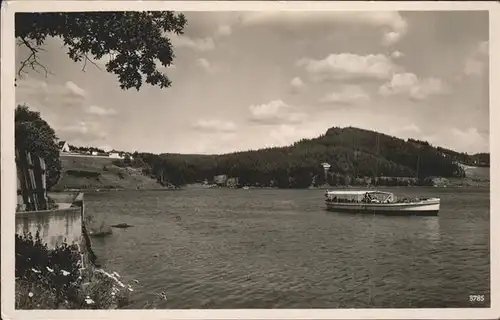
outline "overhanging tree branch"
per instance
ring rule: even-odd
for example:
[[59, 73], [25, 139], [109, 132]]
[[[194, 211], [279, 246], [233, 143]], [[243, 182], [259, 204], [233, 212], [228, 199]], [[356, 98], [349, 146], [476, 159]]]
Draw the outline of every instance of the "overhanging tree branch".
[[39, 67], [44, 70], [46, 77], [50, 73], [48, 69], [43, 65], [39, 61], [37, 53], [44, 50], [38, 46], [34, 46], [24, 37], [20, 39], [20, 45], [23, 45], [31, 51], [27, 58], [21, 61], [20, 66], [18, 70], [18, 74], [19, 78], [22, 78], [23, 74], [27, 72], [24, 69], [28, 66], [36, 72], [40, 72], [36, 69]]
[[183, 14], [166, 11], [162, 12], [90, 12], [54, 13], [17, 13], [15, 21], [16, 38], [20, 40], [20, 44], [25, 46], [31, 51], [27, 59], [22, 61], [18, 74], [21, 76], [27, 66], [38, 72], [37, 68], [42, 68], [47, 74], [51, 73], [40, 62], [37, 54], [47, 37], [57, 37], [63, 40], [63, 46], [68, 49], [67, 55], [75, 62], [83, 61], [82, 71], [85, 71], [88, 61], [101, 69], [94, 61], [112, 53], [117, 53], [106, 64], [106, 71], [116, 75], [122, 89], [136, 88], [138, 90], [146, 83], [163, 88], [171, 86], [171, 82], [165, 73], [165, 69], [159, 69], [157, 62], [163, 67], [172, 65], [175, 56], [173, 47], [168, 37], [173, 34], [181, 35], [187, 22]]
[[90, 58], [89, 58], [87, 54], [83, 53], [82, 56], [84, 61], [82, 69], [82, 73], [83, 71], [84, 73], [86, 68], [87, 62], [89, 62], [95, 66], [98, 70], [102, 71], [102, 69]]

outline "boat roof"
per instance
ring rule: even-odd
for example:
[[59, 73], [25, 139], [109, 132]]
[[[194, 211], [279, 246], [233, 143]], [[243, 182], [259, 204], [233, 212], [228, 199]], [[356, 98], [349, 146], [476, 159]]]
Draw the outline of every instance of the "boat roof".
[[327, 191], [328, 194], [335, 195], [357, 195], [372, 194], [376, 194], [376, 193], [380, 194], [384, 194], [389, 195], [393, 193], [389, 192], [373, 190], [334, 190], [332, 191]]

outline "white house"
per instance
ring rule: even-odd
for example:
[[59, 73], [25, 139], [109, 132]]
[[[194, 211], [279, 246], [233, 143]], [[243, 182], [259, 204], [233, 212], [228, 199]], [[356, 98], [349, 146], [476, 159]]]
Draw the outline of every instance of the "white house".
[[125, 152], [121, 154], [122, 159], [126, 159], [128, 158], [131, 162], [134, 159], [132, 155], [133, 154], [127, 153], [129, 152]]
[[227, 181], [227, 175], [224, 174], [220, 175], [214, 176], [214, 180], [215, 184], [220, 185], [225, 185]]
[[60, 152], [68, 153], [70, 152], [69, 145], [67, 142], [68, 141], [60, 141], [59, 144]]
[[98, 152], [97, 151], [93, 151], [90, 153], [94, 156], [97, 156], [98, 154]]
[[111, 151], [113, 152], [109, 152], [109, 158], [120, 159], [122, 159], [121, 155], [117, 152], [115, 151]]

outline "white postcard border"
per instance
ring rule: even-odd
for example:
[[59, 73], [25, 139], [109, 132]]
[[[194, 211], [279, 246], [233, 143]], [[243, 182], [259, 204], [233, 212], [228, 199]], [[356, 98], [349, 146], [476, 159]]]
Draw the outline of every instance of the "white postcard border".
[[500, 284], [498, 274], [492, 270], [500, 270], [500, 219], [497, 212], [500, 207], [499, 199], [491, 195], [490, 223], [490, 236], [491, 308], [403, 309], [297, 309], [191, 310], [78, 310], [28, 311], [14, 310], [14, 217], [16, 197], [16, 182], [14, 154], [14, 120], [15, 92], [14, 88], [15, 64], [14, 12], [69, 11], [124, 11], [153, 10], [196, 11], [262, 11], [266, 10], [315, 11], [333, 10], [340, 11], [390, 11], [453, 10], [488, 10], [490, 26], [489, 48], [490, 66], [490, 185], [491, 194], [500, 194], [499, 179], [500, 143], [498, 143], [499, 130], [494, 125], [500, 118], [500, 96], [495, 88], [500, 88], [499, 69], [499, 41], [496, 31], [500, 30], [500, 5], [496, 2], [425, 2], [375, 2], [271, 1], [37, 1], [25, 0], [23, 1], [3, 1], [1, 13], [1, 119], [1, 203], [2, 209], [1, 222], [3, 226], [1, 234], [1, 318], [6, 319], [118, 319], [122, 320], [140, 317], [155, 319], [298, 319], [490, 319], [500, 318], [499, 297]]

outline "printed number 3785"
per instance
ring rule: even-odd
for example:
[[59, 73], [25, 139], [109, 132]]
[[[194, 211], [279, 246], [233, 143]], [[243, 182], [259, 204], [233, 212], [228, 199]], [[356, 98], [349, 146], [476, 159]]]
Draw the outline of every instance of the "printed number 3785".
[[469, 295], [469, 301], [472, 302], [484, 302], [485, 300], [485, 296], [483, 295]]

